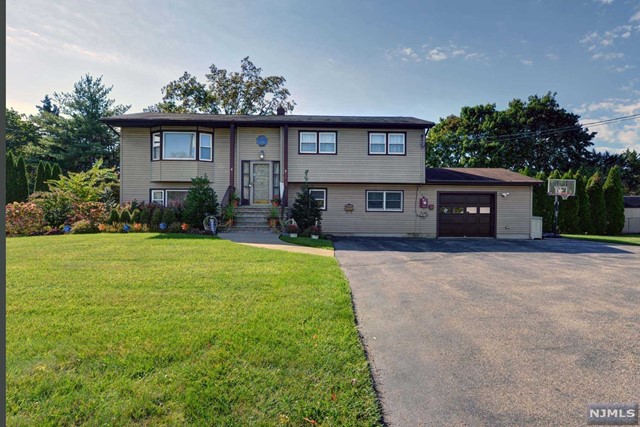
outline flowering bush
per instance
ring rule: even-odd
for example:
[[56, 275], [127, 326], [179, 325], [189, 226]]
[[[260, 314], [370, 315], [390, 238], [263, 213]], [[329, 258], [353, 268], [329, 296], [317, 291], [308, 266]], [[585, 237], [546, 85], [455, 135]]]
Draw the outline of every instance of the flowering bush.
[[287, 232], [290, 233], [298, 233], [299, 229], [299, 228], [297, 225], [293, 224], [289, 224], [286, 228]]
[[62, 226], [73, 212], [73, 204], [71, 198], [61, 191], [57, 190], [56, 191], [46, 192], [41, 192], [33, 193], [29, 198], [29, 200], [37, 205], [43, 212], [45, 221], [49, 226], [58, 228]]
[[75, 223], [72, 227], [70, 233], [73, 234], [83, 234], [98, 233], [98, 226], [85, 219], [86, 220], [81, 220]]
[[311, 227], [310, 228], [310, 234], [313, 235], [318, 235], [318, 237], [321, 233], [321, 228], [318, 226], [313, 226]]
[[101, 202], [80, 202], [72, 204], [72, 213], [69, 215], [68, 220], [71, 224], [84, 220], [88, 221], [92, 224], [97, 224], [103, 222], [107, 219], [107, 212], [106, 205]]
[[143, 231], [143, 225], [140, 223], [134, 223], [133, 228], [133, 229], [135, 232], [139, 232]]
[[10, 204], [6, 205], [5, 211], [6, 225], [6, 232], [10, 235], [29, 235], [36, 234], [42, 231], [45, 223], [43, 210], [34, 203], [30, 202], [21, 203], [15, 202]]
[[101, 232], [105, 232], [107, 229], [107, 225], [103, 224], [99, 224], [98, 226], [98, 230]]
[[181, 226], [182, 231], [186, 232], [189, 231], [190, 227], [189, 224], [185, 223], [184, 222]]

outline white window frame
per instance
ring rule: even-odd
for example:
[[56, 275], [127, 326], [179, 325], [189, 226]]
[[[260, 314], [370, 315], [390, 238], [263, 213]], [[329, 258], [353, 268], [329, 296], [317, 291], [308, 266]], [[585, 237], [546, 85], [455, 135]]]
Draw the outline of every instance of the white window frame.
[[[372, 132], [370, 133], [369, 134], [369, 141], [368, 154], [371, 155], [386, 155], [387, 153], [387, 134], [383, 132]], [[384, 138], [384, 143], [376, 143], [376, 145], [384, 145], [384, 151], [380, 152], [376, 152], [372, 151], [371, 146], [372, 148], [372, 136], [375, 136], [374, 135], [378, 136], [382, 135]]]
[[[404, 206], [404, 195], [403, 191], [397, 190], [366, 190], [366, 212], [403, 212]], [[369, 193], [383, 193], [383, 206], [381, 209], [377, 208], [369, 208]], [[387, 208], [387, 193], [400, 193], [400, 209], [395, 209]]]
[[[161, 159], [162, 156], [161, 143], [162, 140], [160, 132], [155, 132], [153, 133], [152, 134], [152, 160], [156, 161]], [[157, 157], [156, 154], [156, 147], [158, 152], [157, 153]], [[157, 137], [157, 142], [156, 139], [156, 135]]]
[[177, 192], [188, 193], [188, 189], [166, 189], [165, 192], [165, 206], [169, 206], [168, 203], [168, 193], [171, 192]]
[[[299, 153], [302, 154], [317, 154], [318, 150], [318, 134], [317, 132], [307, 131], [301, 131], [299, 135]], [[314, 136], [315, 147], [313, 151], [306, 150], [303, 150], [303, 136], [305, 134], [310, 134]], [[305, 144], [309, 144], [312, 142], [304, 142]]]
[[[320, 154], [336, 154], [337, 152], [337, 132], [318, 132], [317, 141], [317, 153]], [[322, 135], [332, 135], [333, 137], [333, 150], [331, 151], [323, 151], [321, 147], [322, 144], [329, 144], [325, 142], [323, 143], [321, 140]]]
[[[193, 131], [164, 131], [162, 138], [162, 159], [165, 160], [190, 161], [198, 160], [197, 159], [197, 132]], [[196, 147], [194, 147], [194, 157], [176, 158], [170, 157], [166, 157], [166, 134], [188, 134], [193, 136], [193, 143], [196, 144]]]
[[[405, 155], [406, 151], [406, 135], [403, 133], [388, 132], [390, 133], [387, 133], [387, 154], [390, 155]], [[393, 152], [388, 148], [392, 145], [401, 145], [399, 144], [391, 144], [391, 136], [402, 136], [402, 152]]]
[[[165, 206], [165, 194], [164, 190], [151, 190], [151, 203], [159, 204], [163, 206]], [[155, 195], [159, 193], [161, 197], [159, 200]]]
[[[198, 148], [198, 160], [203, 161], [209, 161], [209, 162], [213, 161], [213, 134], [205, 132], [201, 132], [199, 135]], [[209, 148], [210, 152], [210, 157], [208, 158], [203, 158], [202, 151], [203, 146], [205, 148]], [[203, 145], [202, 138], [205, 135], [209, 137], [209, 145], [208, 147]]]
[[[319, 208], [323, 211], [327, 211], [327, 189], [323, 188], [310, 188], [309, 190], [310, 194], [313, 191], [322, 192], [323, 194], [322, 200], [323, 204], [323, 206]], [[313, 198], [317, 201], [316, 202], [320, 200]]]

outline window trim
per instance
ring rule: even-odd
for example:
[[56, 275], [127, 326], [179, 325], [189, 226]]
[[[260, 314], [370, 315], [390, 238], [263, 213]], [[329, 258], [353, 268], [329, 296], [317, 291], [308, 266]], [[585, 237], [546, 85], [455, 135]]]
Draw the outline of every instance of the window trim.
[[314, 191], [320, 191], [324, 192], [324, 207], [319, 209], [322, 211], [327, 211], [328, 203], [328, 189], [326, 188], [322, 188], [316, 187], [314, 188], [309, 188], [309, 192]]
[[161, 206], [165, 206], [165, 202], [166, 200], [165, 195], [165, 191], [162, 189], [150, 189], [150, 203], [157, 204], [159, 203], [153, 199], [154, 192], [160, 192], [162, 195], [162, 199]]
[[[207, 132], [197, 132], [197, 160], [200, 161], [213, 162], [213, 133]], [[208, 147], [210, 150], [210, 158], [208, 159], [203, 159], [202, 156], [202, 149], [203, 147], [201, 139], [203, 135], [208, 135], [210, 138], [210, 146]]]
[[[387, 212], [400, 213], [404, 212], [404, 190], [378, 190], [372, 189], [374, 190], [365, 190], [365, 212]], [[386, 193], [401, 193], [401, 209], [386, 209]], [[383, 209], [370, 209], [368, 202], [368, 196], [370, 192], [373, 193], [383, 193]]]
[[[214, 162], [215, 158], [215, 129], [209, 129], [201, 130], [200, 126], [196, 127], [196, 129], [163, 129], [163, 126], [158, 126], [150, 128], [150, 161], [191, 161]], [[195, 158], [164, 158], [165, 153], [164, 146], [165, 140], [164, 135], [167, 133], [186, 133], [195, 134]], [[211, 136], [211, 160], [201, 158], [200, 153], [200, 136], [203, 134], [207, 134]], [[160, 158], [154, 159], [153, 155], [154, 143], [153, 139], [155, 134], [160, 134]]]
[[[162, 131], [162, 141], [161, 139], [162, 146], [162, 160], [183, 161], [198, 161], [198, 148], [199, 150], [198, 132], [196, 131]], [[165, 134], [189, 134], [193, 135], [194, 145], [194, 158], [173, 158], [165, 157], [165, 150], [166, 152], [165, 145], [166, 141]]]
[[168, 204], [167, 206], [168, 201], [167, 192], [187, 192], [190, 190], [187, 188], [152, 188], [148, 191], [150, 191], [150, 198], [149, 196], [150, 203], [158, 203], [153, 201], [153, 193], [156, 192], [162, 192], [163, 197], [163, 201], [162, 206], [167, 208]]
[[[320, 130], [298, 130], [298, 155], [338, 155], [338, 131]], [[335, 148], [333, 152], [324, 152], [320, 151], [320, 134], [335, 134]], [[311, 133], [315, 134], [316, 143], [316, 147], [315, 151], [302, 151], [302, 144], [301, 135], [304, 133]]]
[[[368, 131], [368, 155], [375, 156], [380, 156], [384, 155], [389, 156], [407, 156], [407, 132], [395, 131]], [[404, 148], [402, 153], [390, 152], [389, 149], [389, 135], [404, 135]], [[385, 152], [371, 152], [371, 135], [374, 134], [381, 134], [385, 135]]]
[[[162, 159], [162, 132], [160, 131], [152, 131], [151, 136], [151, 160], [153, 161], [157, 161]], [[154, 158], [154, 151], [157, 146], [158, 150], [158, 158]], [[157, 145], [154, 139], [157, 134], [158, 136], [158, 140]]]

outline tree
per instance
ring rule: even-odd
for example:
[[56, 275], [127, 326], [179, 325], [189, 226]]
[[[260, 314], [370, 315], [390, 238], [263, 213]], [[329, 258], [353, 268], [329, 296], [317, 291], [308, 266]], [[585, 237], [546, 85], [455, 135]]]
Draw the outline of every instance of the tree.
[[24, 115], [9, 107], [6, 111], [6, 131], [5, 138], [7, 151], [12, 151], [18, 155], [24, 156], [27, 163], [32, 164], [37, 163], [37, 159], [41, 151], [39, 130], [36, 124]]
[[610, 170], [604, 185], [603, 188], [606, 210], [607, 225], [606, 230], [608, 235], [616, 235], [621, 233], [624, 227], [625, 222], [624, 205], [623, 192], [619, 166], [615, 166]]
[[17, 194], [17, 201], [22, 202], [26, 201], [29, 195], [29, 186], [28, 175], [25, 164], [23, 156], [18, 156], [15, 163], [16, 174]]
[[55, 163], [54, 164], [50, 164], [51, 166], [51, 170], [49, 175], [49, 179], [54, 180], [55, 180], [59, 179], [62, 175], [62, 170], [59, 164]]
[[[560, 229], [562, 233], [574, 234], [579, 233], [580, 224], [579, 208], [580, 204], [576, 193], [565, 200], [560, 200], [561, 207], [559, 214], [559, 221]], [[574, 179], [575, 175], [573, 171], [569, 171], [562, 175], [562, 179]]]
[[322, 218], [322, 213], [315, 199], [311, 195], [307, 177], [308, 171], [305, 171], [305, 179], [300, 191], [297, 193], [295, 201], [292, 208], [292, 217], [296, 222], [301, 231], [303, 231], [312, 226], [317, 225], [319, 226]]
[[104, 201], [105, 196], [110, 193], [109, 189], [113, 186], [118, 184], [118, 177], [114, 168], [102, 168], [103, 163], [101, 159], [85, 172], [70, 172], [65, 176], [61, 176], [57, 179], [49, 181], [49, 188], [52, 190], [59, 190], [68, 195], [76, 202], [91, 202]]
[[592, 139], [596, 134], [581, 127], [578, 116], [560, 107], [555, 98], [556, 94], [550, 92], [543, 96], [532, 95], [525, 101], [516, 98], [510, 102], [506, 110], [497, 110], [495, 104], [480, 105], [473, 107], [463, 107], [459, 116], [448, 116], [430, 130], [427, 138], [426, 163], [430, 166], [453, 167], [501, 167], [513, 170], [519, 170], [527, 167], [536, 172], [556, 169], [563, 170], [580, 167], [589, 156], [589, 147], [593, 145]]
[[203, 177], [199, 177], [191, 179], [191, 187], [190, 187], [183, 204], [183, 220], [193, 227], [202, 228], [204, 219], [209, 215], [216, 215], [218, 210], [218, 204], [216, 192], [210, 186], [210, 182], [206, 175]]
[[607, 225], [606, 208], [601, 176], [599, 172], [595, 172], [589, 180], [587, 187], [587, 192], [589, 199], [590, 207], [591, 227], [590, 234], [595, 235], [603, 235], [606, 233]]
[[275, 114], [277, 108], [281, 106], [287, 112], [293, 111], [296, 102], [289, 100], [290, 92], [284, 86], [286, 79], [281, 76], [261, 77], [262, 69], [257, 67], [250, 61], [248, 56], [241, 60], [241, 72], [229, 72], [224, 69], [220, 69], [213, 64], [210, 67], [210, 73], [206, 74], [206, 83], [202, 83], [189, 73], [185, 71], [181, 77], [169, 83], [162, 88], [163, 97], [161, 102], [147, 108], [146, 111], [176, 113], [240, 114], [251, 114], [264, 115]]
[[14, 157], [12, 152], [8, 151], [6, 155], [6, 200], [7, 204], [18, 201], [18, 182], [16, 166]]
[[553, 227], [554, 211], [553, 198], [547, 195], [547, 176], [543, 171], [536, 173], [535, 178], [541, 180], [542, 184], [533, 188], [533, 215], [538, 216], [543, 218], [543, 230], [546, 232], [551, 232]]
[[33, 192], [39, 192], [48, 190], [48, 185], [45, 183], [48, 178], [47, 170], [48, 168], [45, 162], [40, 161], [37, 166]]
[[579, 206], [578, 210], [579, 214], [579, 233], [588, 233], [591, 229], [591, 215], [589, 197], [587, 193], [587, 179], [579, 170], [574, 177], [576, 181], [576, 194]]
[[46, 94], [44, 98], [41, 102], [41, 105], [35, 107], [41, 112], [43, 112], [51, 114], [58, 116], [60, 112], [59, 107], [53, 103], [53, 100], [47, 95]]
[[114, 100], [109, 98], [112, 88], [105, 85], [102, 81], [102, 77], [96, 78], [87, 74], [74, 84], [72, 92], [54, 93], [53, 99], [59, 106], [59, 112], [55, 105], [49, 103], [47, 95], [43, 101], [43, 106], [39, 108], [39, 115], [32, 117], [42, 131], [43, 136], [41, 141], [45, 154], [41, 159], [59, 163], [65, 171], [88, 171], [99, 159], [103, 159], [105, 166], [113, 167], [118, 165], [119, 149], [119, 140], [114, 131], [100, 121], [102, 117], [122, 114], [128, 110], [130, 106], [116, 105]]
[[[549, 205], [548, 214], [548, 218], [543, 218], [543, 230], [546, 232], [555, 232], [554, 224], [556, 226], [555, 209], [555, 197], [548, 194], [548, 207]], [[554, 170], [549, 176], [547, 182], [545, 182], [545, 188], [548, 192], [548, 180], [553, 179], [560, 179], [562, 175], [559, 170]], [[560, 215], [561, 205], [559, 200], [558, 213], [558, 226], [560, 225], [559, 221]], [[549, 225], [545, 226], [545, 222]]]

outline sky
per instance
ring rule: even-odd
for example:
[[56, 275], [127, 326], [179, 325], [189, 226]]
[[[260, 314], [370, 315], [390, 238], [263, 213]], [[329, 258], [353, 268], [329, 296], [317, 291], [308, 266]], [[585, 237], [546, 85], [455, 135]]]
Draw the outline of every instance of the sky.
[[[553, 91], [562, 107], [581, 116], [582, 123], [640, 113], [640, 0], [625, 0], [357, 1], [275, 1], [57, 0], [49, 3], [38, 0], [7, 0], [7, 55], [7, 106], [31, 115], [45, 94], [69, 91], [84, 73], [101, 76], [107, 85], [113, 85], [112, 97], [120, 104], [132, 105], [129, 112], [137, 112], [161, 100], [161, 88], [187, 71], [203, 80], [211, 64], [230, 70], [238, 70], [241, 59], [246, 56], [267, 75], [284, 75], [298, 114], [412, 116], [436, 122], [451, 114], [458, 114], [463, 106], [493, 103], [504, 109], [510, 100]], [[640, 150], [640, 118], [611, 125], [594, 127], [596, 149], [619, 152], [627, 148]]]

